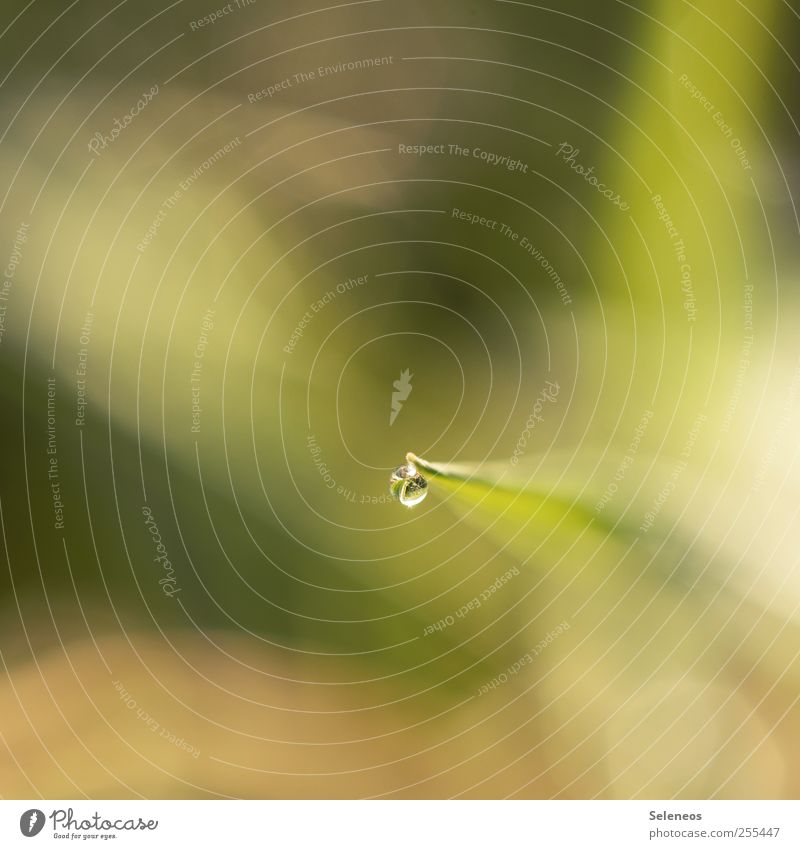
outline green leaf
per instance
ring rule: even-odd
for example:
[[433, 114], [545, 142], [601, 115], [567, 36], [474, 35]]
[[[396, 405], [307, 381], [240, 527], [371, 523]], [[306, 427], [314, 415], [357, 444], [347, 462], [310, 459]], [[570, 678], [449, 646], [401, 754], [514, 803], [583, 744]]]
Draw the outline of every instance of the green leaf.
[[441, 463], [428, 461], [409, 452], [406, 459], [425, 473], [435, 484], [453, 495], [454, 499], [466, 505], [486, 510], [510, 520], [516, 519], [524, 527], [546, 527], [554, 530], [575, 532], [591, 528], [606, 534], [614, 534], [631, 541], [640, 534], [637, 526], [617, 510], [596, 509], [602, 495], [596, 480], [603, 477], [597, 474], [582, 480], [574, 469], [575, 461], [560, 454], [531, 460], [523, 464], [490, 462], [480, 463]]

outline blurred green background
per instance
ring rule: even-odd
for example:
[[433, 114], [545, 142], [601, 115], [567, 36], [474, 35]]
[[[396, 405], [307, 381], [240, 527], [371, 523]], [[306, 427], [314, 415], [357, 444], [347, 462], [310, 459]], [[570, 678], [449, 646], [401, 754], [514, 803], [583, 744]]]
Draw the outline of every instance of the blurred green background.
[[[0, 793], [5, 797], [797, 797], [798, 739], [798, 388], [798, 12], [785, 2], [511, 2], [232, 3], [220, 10], [199, 2], [46, 2], [6, 4], [2, 17], [2, 313], [3, 567], [0, 571]], [[473, 464], [461, 478], [431, 480], [426, 501], [409, 511], [388, 498], [388, 476], [410, 450], [432, 462]], [[408, 369], [412, 388], [392, 423], [394, 382]]]

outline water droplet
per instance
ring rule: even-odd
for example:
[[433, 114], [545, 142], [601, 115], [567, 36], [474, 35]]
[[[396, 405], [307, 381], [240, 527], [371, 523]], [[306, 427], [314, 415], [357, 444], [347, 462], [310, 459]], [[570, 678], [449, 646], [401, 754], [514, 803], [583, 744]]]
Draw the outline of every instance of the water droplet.
[[405, 506], [412, 507], [421, 502], [427, 495], [427, 481], [417, 470], [416, 466], [412, 463], [408, 463], [399, 467], [392, 472], [389, 489], [391, 494]]

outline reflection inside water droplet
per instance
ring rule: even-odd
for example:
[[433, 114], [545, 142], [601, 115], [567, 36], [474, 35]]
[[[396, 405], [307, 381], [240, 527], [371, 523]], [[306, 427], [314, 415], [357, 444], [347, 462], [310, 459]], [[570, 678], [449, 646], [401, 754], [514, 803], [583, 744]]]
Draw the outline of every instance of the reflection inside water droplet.
[[417, 470], [415, 464], [409, 463], [394, 470], [390, 478], [389, 492], [405, 506], [410, 507], [420, 503], [427, 496], [427, 481]]

